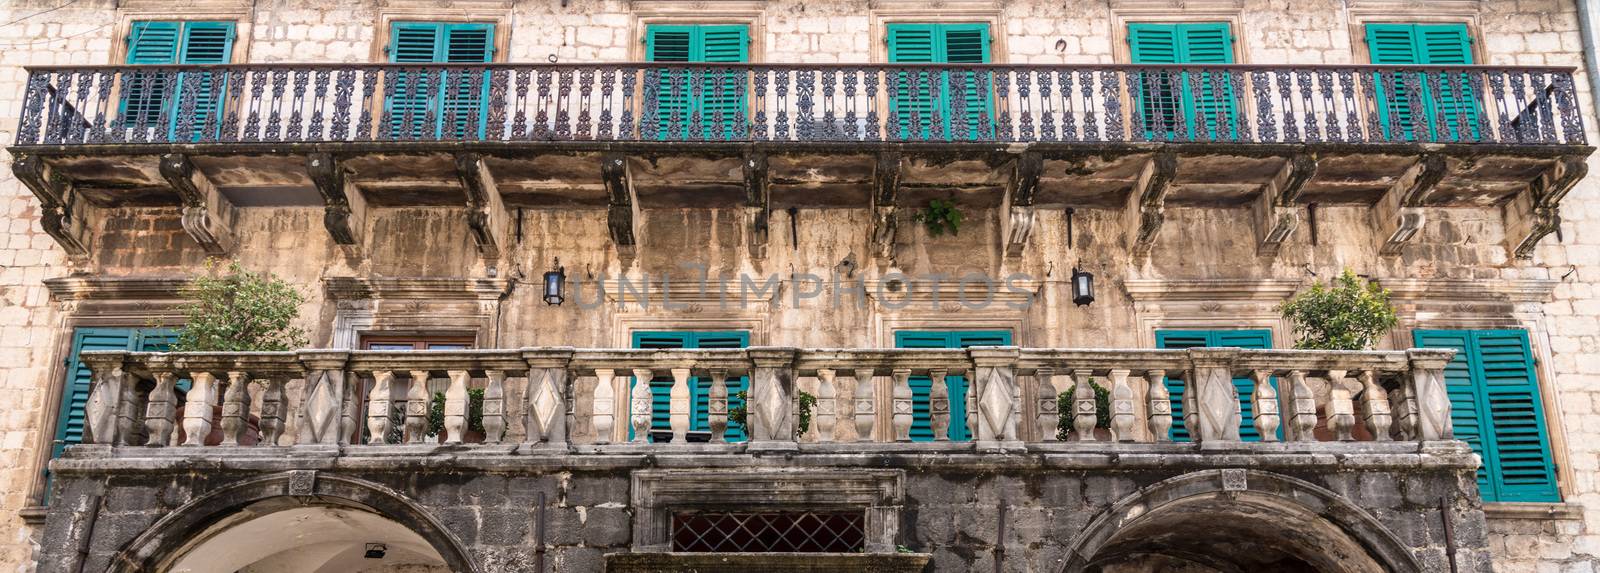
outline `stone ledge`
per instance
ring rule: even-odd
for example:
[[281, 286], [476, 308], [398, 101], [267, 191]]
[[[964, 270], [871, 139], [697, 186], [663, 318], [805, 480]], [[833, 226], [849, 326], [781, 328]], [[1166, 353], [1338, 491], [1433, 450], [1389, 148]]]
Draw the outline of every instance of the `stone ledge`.
[[862, 553], [664, 553], [614, 553], [605, 555], [606, 571], [613, 573], [644, 573], [694, 571], [701, 573], [741, 573], [749, 571], [761, 571], [769, 573], [791, 573], [845, 571], [869, 571], [887, 573], [923, 571], [933, 555], [925, 553], [896, 553], [884, 554]]
[[1556, 520], [1583, 520], [1583, 505], [1572, 503], [1562, 502], [1550, 503], [1528, 502], [1487, 502], [1482, 505], [1487, 520], [1535, 520], [1539, 521]]

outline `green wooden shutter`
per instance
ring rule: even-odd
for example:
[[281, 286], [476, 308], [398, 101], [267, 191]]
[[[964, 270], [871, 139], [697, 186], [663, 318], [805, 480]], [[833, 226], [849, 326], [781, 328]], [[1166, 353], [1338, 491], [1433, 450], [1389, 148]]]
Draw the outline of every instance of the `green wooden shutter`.
[[[1004, 346], [1012, 344], [1011, 332], [1002, 330], [988, 331], [895, 331], [895, 348], [930, 348], [941, 349], [964, 348], [975, 346]], [[946, 433], [951, 441], [966, 441], [971, 439], [971, 433], [966, 424], [968, 382], [964, 376], [949, 375], [945, 378], [950, 405], [951, 419]], [[930, 441], [934, 439], [929, 408], [929, 395], [932, 383], [931, 378], [924, 376], [912, 376], [908, 381], [913, 393], [913, 422], [910, 433], [912, 441]]]
[[79, 328], [74, 331], [70, 355], [66, 358], [66, 374], [60, 402], [51, 458], [58, 457], [67, 446], [82, 443], [86, 413], [85, 409], [92, 384], [92, 372], [79, 358], [82, 352], [101, 350], [127, 350], [132, 349], [135, 333], [132, 329], [120, 328]]
[[[744, 72], [695, 69], [661, 69], [650, 72], [657, 94], [652, 100], [656, 108], [657, 137], [661, 139], [733, 139], [742, 136], [745, 118], [747, 83]], [[651, 62], [717, 63], [744, 63], [749, 61], [749, 31], [746, 25], [650, 25], [646, 33], [646, 57]], [[695, 83], [700, 83], [700, 94], [695, 95]]]
[[[148, 129], [155, 126], [172, 93], [170, 82], [161, 73], [131, 70], [123, 74], [121, 86], [120, 116], [124, 127], [136, 130]], [[126, 63], [133, 65], [168, 65], [177, 63], [182, 23], [174, 21], [134, 21], [127, 39], [128, 46]]]
[[[192, 89], [194, 93], [195, 114], [191, 123], [185, 130], [178, 127], [178, 113], [170, 113], [174, 137], [181, 137], [181, 133], [188, 132], [190, 140], [209, 139], [216, 137], [220, 129], [223, 100], [226, 88], [226, 73], [218, 71], [188, 71], [179, 75], [179, 86], [175, 100], [180, 100]], [[179, 51], [179, 64], [226, 64], [232, 61], [231, 51], [235, 36], [235, 24], [231, 22], [186, 22], [183, 29], [183, 41]]]
[[[991, 94], [993, 82], [989, 72], [962, 73], [895, 72], [892, 85], [890, 136], [895, 139], [980, 139], [993, 135], [994, 113]], [[960, 64], [990, 64], [990, 31], [987, 24], [896, 24], [887, 26], [889, 62], [894, 63]], [[966, 126], [965, 136], [959, 136], [952, 126], [955, 109], [952, 105], [955, 88], [960, 88]]]
[[[1156, 335], [1157, 347], [1165, 349], [1183, 349], [1201, 347], [1235, 347], [1251, 349], [1271, 349], [1271, 331], [1262, 329], [1246, 330], [1157, 330]], [[1241, 417], [1240, 436], [1243, 441], [1260, 441], [1260, 436], [1253, 426], [1254, 421], [1253, 408], [1250, 401], [1254, 393], [1254, 381], [1249, 378], [1235, 378], [1234, 383], [1241, 400]], [[1183, 408], [1182, 401], [1185, 385], [1170, 378], [1166, 382], [1172, 401], [1173, 423], [1169, 433], [1173, 441], [1189, 441], [1191, 436], [1183, 422]]]
[[[392, 71], [386, 78], [393, 85], [392, 94], [386, 98], [386, 111], [389, 115], [388, 128], [390, 138], [415, 139], [431, 135], [429, 110], [436, 84], [431, 71]], [[437, 62], [443, 25], [439, 23], [417, 22], [394, 22], [391, 26], [391, 36], [388, 48], [390, 63], [432, 63]]]
[[[703, 82], [702, 95], [694, 100], [702, 125], [703, 136], [708, 139], [730, 140], [742, 136], [746, 108], [745, 95], [747, 83], [743, 71], [733, 70], [720, 71], [712, 69], [707, 72]], [[701, 61], [712, 63], [743, 63], [748, 61], [748, 48], [750, 43], [747, 26], [742, 25], [698, 26], [701, 37]]]
[[1418, 346], [1452, 348], [1459, 351], [1446, 370], [1447, 392], [1451, 401], [1455, 437], [1469, 442], [1485, 461], [1478, 473], [1480, 490], [1485, 501], [1556, 502], [1559, 497], [1531, 348], [1525, 330], [1446, 331], [1418, 330], [1413, 335]]
[[[749, 333], [745, 331], [638, 331], [632, 335], [634, 348], [653, 349], [742, 348], [749, 346]], [[653, 411], [652, 431], [670, 431], [670, 392], [674, 381], [670, 374], [655, 377], [651, 382]], [[691, 393], [690, 430], [698, 432], [709, 431], [709, 396], [711, 381], [692, 376], [688, 382]], [[748, 390], [748, 376], [727, 381], [730, 409], [743, 406], [744, 401], [736, 396], [739, 392]], [[747, 435], [742, 425], [730, 421], [724, 438], [731, 442], [743, 441]]]
[[[1237, 98], [1227, 74], [1192, 73], [1188, 70], [1151, 70], [1136, 72], [1132, 80], [1137, 87], [1137, 103], [1146, 139], [1233, 139], [1237, 137]], [[1139, 64], [1234, 64], [1233, 41], [1230, 24], [1224, 22], [1183, 24], [1129, 23], [1128, 34], [1132, 63]], [[1197, 111], [1201, 121], [1196, 121]]]
[[[487, 124], [490, 78], [487, 71], [447, 71], [444, 83], [444, 93], [440, 115], [441, 126], [447, 138], [483, 138]], [[493, 25], [486, 23], [453, 23], [443, 25], [440, 61], [451, 63], [478, 64], [491, 62], [494, 48]]]
[[[135, 129], [161, 128], [168, 138], [177, 138], [186, 132], [191, 140], [215, 136], [221, 122], [215, 119], [221, 112], [223, 87], [216, 85], [225, 79], [221, 72], [182, 72], [169, 78], [158, 72], [134, 71], [124, 74], [120, 107], [124, 126]], [[231, 50], [235, 35], [234, 23], [222, 21], [191, 22], [171, 21], [134, 21], [128, 39], [127, 63], [133, 65], [224, 64], [231, 62]], [[179, 127], [180, 104], [184, 97], [195, 97], [195, 114], [190, 125]], [[157, 126], [164, 111], [167, 115], [166, 124]], [[206, 128], [207, 121], [215, 122], [208, 134]], [[185, 95], [192, 87], [194, 96]]]
[[[1388, 139], [1416, 140], [1419, 133], [1440, 141], [1475, 140], [1479, 135], [1479, 102], [1466, 78], [1456, 75], [1420, 72], [1401, 72], [1393, 75], [1380, 73], [1375, 79], [1381, 133]], [[1397, 66], [1414, 65], [1472, 65], [1470, 34], [1465, 24], [1408, 24], [1382, 23], [1366, 25], [1366, 39], [1372, 64]], [[1416, 82], [1425, 124], [1418, 126], [1410, 105], [1410, 82]], [[1446, 124], [1441, 130], [1441, 120]]]
[[[393, 71], [390, 80], [394, 85], [393, 95], [387, 98], [390, 138], [459, 138], [482, 137], [486, 126], [489, 80], [487, 72], [462, 72], [458, 70]], [[494, 47], [494, 27], [489, 23], [394, 22], [391, 26], [391, 36], [388, 48], [390, 63], [451, 63], [471, 64], [492, 62]]]

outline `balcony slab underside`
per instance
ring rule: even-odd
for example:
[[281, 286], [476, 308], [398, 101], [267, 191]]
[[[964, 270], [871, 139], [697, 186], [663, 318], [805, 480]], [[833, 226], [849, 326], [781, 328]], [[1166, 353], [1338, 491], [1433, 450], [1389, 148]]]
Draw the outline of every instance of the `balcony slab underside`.
[[846, 208], [868, 206], [883, 155], [899, 158], [898, 201], [913, 204], [936, 196], [974, 207], [1000, 207], [1020, 157], [1034, 153], [1042, 162], [1033, 201], [1036, 207], [1121, 208], [1155, 156], [1176, 155], [1176, 166], [1165, 199], [1166, 205], [1226, 207], [1250, 204], [1299, 156], [1316, 163], [1294, 199], [1298, 203], [1375, 204], [1426, 156], [1443, 157], [1443, 173], [1417, 206], [1444, 207], [1485, 207], [1503, 204], [1553, 169], [1564, 158], [1588, 156], [1594, 148], [1574, 145], [1337, 143], [1315, 144], [1208, 143], [1021, 143], [575, 142], [357, 142], [329, 144], [254, 143], [27, 146], [11, 150], [36, 155], [67, 180], [81, 197], [97, 207], [179, 206], [183, 199], [159, 170], [162, 155], [182, 154], [236, 207], [323, 205], [306, 163], [310, 154], [331, 153], [372, 207], [453, 206], [462, 204], [464, 191], [455, 156], [464, 153], [481, 154], [507, 208], [605, 208], [609, 201], [601, 163], [608, 157], [623, 156], [639, 208], [743, 206], [749, 194], [743, 163], [754, 154], [766, 158], [771, 207]]

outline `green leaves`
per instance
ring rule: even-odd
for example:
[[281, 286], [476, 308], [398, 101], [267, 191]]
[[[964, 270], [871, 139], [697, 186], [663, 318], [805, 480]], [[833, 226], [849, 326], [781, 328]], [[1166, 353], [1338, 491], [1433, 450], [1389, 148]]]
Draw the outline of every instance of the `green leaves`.
[[948, 232], [952, 235], [957, 235], [964, 215], [951, 200], [932, 199], [927, 207], [913, 215], [913, 220], [922, 223], [930, 234], [936, 237]]
[[[1074, 407], [1076, 384], [1058, 395], [1058, 422], [1057, 439], [1064, 441], [1068, 439], [1070, 433], [1074, 428], [1074, 421], [1076, 409]], [[1100, 385], [1091, 382], [1091, 387], [1094, 392], [1097, 416], [1095, 428], [1109, 429], [1111, 416], [1110, 397], [1110, 391]]]
[[1293, 324], [1297, 336], [1296, 349], [1363, 350], [1372, 347], [1375, 342], [1397, 324], [1397, 318], [1389, 299], [1389, 292], [1374, 282], [1363, 281], [1347, 268], [1330, 286], [1317, 281], [1307, 290], [1295, 296], [1279, 307], [1281, 314]]
[[191, 286], [192, 301], [183, 307], [185, 322], [173, 347], [172, 351], [287, 351], [304, 347], [308, 342], [304, 329], [294, 325], [305, 297], [290, 284], [270, 273], [256, 273], [244, 269], [235, 262], [229, 264], [225, 274], [218, 274], [217, 261], [207, 263], [207, 273], [195, 278]]

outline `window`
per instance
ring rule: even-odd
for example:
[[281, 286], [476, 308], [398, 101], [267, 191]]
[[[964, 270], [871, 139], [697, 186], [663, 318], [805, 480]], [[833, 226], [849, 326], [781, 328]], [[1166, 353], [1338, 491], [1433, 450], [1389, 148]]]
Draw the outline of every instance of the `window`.
[[1451, 348], [1459, 351], [1446, 367], [1445, 380], [1452, 410], [1452, 423], [1456, 438], [1468, 442], [1484, 461], [1477, 474], [1481, 495], [1485, 501], [1557, 502], [1559, 498], [1539, 390], [1527, 333], [1522, 330], [1416, 330], [1413, 339], [1418, 347]]
[[[1420, 128], [1424, 137], [1444, 141], [1477, 138], [1478, 106], [1467, 75], [1444, 72], [1402, 72], [1398, 73], [1378, 73], [1374, 79], [1377, 91], [1380, 129], [1386, 139], [1416, 140]], [[1371, 63], [1381, 65], [1472, 65], [1471, 40], [1466, 24], [1374, 24], [1364, 26]], [[1413, 117], [1412, 94], [1420, 101], [1419, 106], [1424, 120], [1420, 126]]]
[[[990, 94], [993, 84], [990, 72], [968, 69], [942, 71], [896, 72], [893, 77], [889, 127], [892, 139], [980, 139], [992, 137], [994, 111]], [[887, 25], [888, 55], [890, 63], [979, 64], [990, 63], [990, 32], [988, 24], [933, 24], [893, 23]], [[966, 120], [959, 125], [951, 123], [957, 114]]]
[[[895, 331], [895, 348], [908, 348], [954, 349], [975, 346], [1004, 346], [1012, 344], [1011, 332], [1002, 330], [986, 331]], [[912, 441], [930, 441], [936, 438], [931, 428], [929, 397], [932, 381], [927, 376], [912, 376], [909, 381], [913, 395], [913, 421], [910, 433]], [[968, 384], [964, 376], [946, 376], [951, 418], [948, 428], [948, 438], [953, 441], [966, 441], [971, 439], [971, 434], [966, 422]]]
[[[124, 75], [120, 107], [122, 122], [126, 128], [164, 133], [169, 138], [194, 140], [203, 137], [215, 137], [219, 130], [226, 78], [222, 72], [186, 70], [173, 74], [158, 70], [146, 72], [133, 72]], [[236, 24], [223, 21], [134, 21], [130, 29], [126, 63], [132, 65], [217, 64], [230, 63]], [[180, 118], [181, 104], [195, 101], [193, 116]]]
[[[1256, 329], [1252, 330], [1157, 330], [1156, 335], [1157, 347], [1165, 349], [1181, 349], [1201, 347], [1236, 347], [1250, 349], [1271, 349], [1271, 330]], [[1240, 436], [1243, 441], [1260, 441], [1260, 436], [1254, 427], [1252, 400], [1254, 392], [1254, 382], [1249, 378], [1235, 378], [1234, 382], [1241, 400], [1241, 419]], [[1173, 423], [1170, 429], [1170, 435], [1173, 441], [1184, 442], [1190, 440], [1190, 435], [1183, 423], [1183, 398], [1186, 382], [1175, 381], [1169, 376], [1166, 383], [1172, 402]], [[1270, 382], [1277, 389], [1276, 379]], [[1282, 425], [1279, 430], [1281, 439]]]
[[[650, 101], [654, 106], [656, 136], [661, 139], [687, 138], [732, 139], [743, 136], [746, 104], [746, 77], [744, 72], [711, 68], [663, 68], [650, 71], [649, 82], [655, 86], [657, 96]], [[646, 35], [646, 60], [652, 62], [713, 63], [743, 63], [749, 61], [749, 28], [744, 25], [649, 25]]]
[[[391, 73], [392, 95], [386, 97], [387, 128], [391, 139], [417, 139], [483, 137], [486, 125], [488, 94], [490, 88], [487, 70], [452, 68], [413, 68]], [[480, 64], [490, 62], [494, 51], [494, 25], [485, 23], [393, 22], [387, 54], [391, 63], [443, 63]]]
[[[635, 348], [648, 349], [692, 349], [743, 348], [749, 346], [749, 331], [639, 331], [632, 334], [632, 343]], [[688, 381], [690, 392], [690, 423], [691, 441], [702, 441], [709, 438], [709, 398], [712, 381], [693, 377]], [[649, 382], [653, 400], [652, 433], [654, 438], [664, 432], [670, 438], [670, 392], [675, 380], [669, 374], [658, 376]], [[726, 380], [729, 410], [742, 407], [745, 401], [736, 394], [748, 390], [748, 377]], [[746, 436], [742, 425], [729, 421], [724, 438], [730, 442], [744, 440]]]
[[471, 335], [413, 335], [375, 334], [363, 336], [361, 340], [361, 348], [365, 350], [458, 350], [474, 348], [475, 336]]
[[[150, 328], [87, 327], [74, 329], [69, 356], [64, 359], [65, 374], [51, 450], [51, 459], [58, 458], [66, 446], [82, 443], [86, 413], [85, 409], [92, 386], [92, 372], [79, 358], [83, 351], [118, 350], [156, 352], [168, 350], [177, 337], [177, 332], [169, 329]], [[179, 391], [186, 390], [187, 384], [179, 383]]]
[[[1137, 87], [1137, 104], [1146, 139], [1236, 139], [1237, 98], [1228, 75], [1184, 69], [1154, 69], [1133, 73], [1130, 82]], [[1230, 25], [1225, 22], [1175, 24], [1130, 23], [1127, 30], [1133, 64], [1234, 64], [1233, 39]]]

